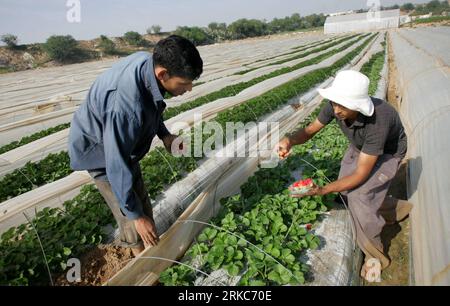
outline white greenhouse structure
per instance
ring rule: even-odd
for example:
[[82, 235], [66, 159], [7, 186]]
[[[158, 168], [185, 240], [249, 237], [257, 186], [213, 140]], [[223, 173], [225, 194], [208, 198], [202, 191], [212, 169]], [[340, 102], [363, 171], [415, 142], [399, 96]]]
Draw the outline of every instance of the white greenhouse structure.
[[327, 17], [324, 27], [325, 34], [334, 34], [351, 32], [371, 31], [392, 28], [398, 28], [400, 21], [400, 9], [392, 10], [381, 11], [362, 13], [333, 16]]

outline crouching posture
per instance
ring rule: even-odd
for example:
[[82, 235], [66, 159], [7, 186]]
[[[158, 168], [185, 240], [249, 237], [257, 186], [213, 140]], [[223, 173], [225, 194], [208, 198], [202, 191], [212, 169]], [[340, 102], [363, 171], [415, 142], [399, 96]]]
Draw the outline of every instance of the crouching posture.
[[319, 113], [318, 118], [305, 128], [300, 130], [289, 137], [283, 138], [278, 145], [278, 152], [281, 158], [288, 156], [292, 146], [302, 144], [309, 140], [326, 125], [335, 119], [344, 134], [349, 139], [350, 144], [341, 162], [341, 167], [338, 180], [322, 187], [315, 186], [310, 192], [304, 195], [325, 195], [331, 193], [341, 193], [348, 204], [356, 231], [357, 243], [365, 255], [365, 262], [361, 271], [361, 276], [365, 277], [370, 265], [375, 262], [380, 269], [384, 269], [390, 264], [390, 260], [384, 250], [380, 235], [385, 224], [399, 221], [407, 216], [411, 208], [409, 203], [386, 196], [391, 183], [407, 150], [407, 138], [400, 118], [396, 110], [387, 102], [368, 96], [369, 79], [364, 75], [358, 72], [350, 70], [339, 72], [330, 88], [318, 90], [321, 95], [328, 100]]
[[165, 126], [162, 115], [166, 105], [162, 98], [166, 92], [176, 96], [192, 90], [192, 82], [202, 74], [203, 62], [197, 49], [190, 41], [179, 36], [170, 36], [158, 42], [152, 54], [147, 52], [138, 52], [121, 60], [98, 77], [90, 89], [85, 101], [76, 112], [71, 123], [69, 139], [69, 152], [71, 167], [75, 170], [88, 170], [100, 192], [114, 215], [120, 231], [118, 245], [131, 248], [135, 255], [141, 252], [145, 245], [155, 245], [159, 239], [147, 190], [142, 177], [139, 162], [149, 150], [153, 139], [156, 135], [162, 140], [166, 149], [170, 151], [176, 136], [171, 134]]

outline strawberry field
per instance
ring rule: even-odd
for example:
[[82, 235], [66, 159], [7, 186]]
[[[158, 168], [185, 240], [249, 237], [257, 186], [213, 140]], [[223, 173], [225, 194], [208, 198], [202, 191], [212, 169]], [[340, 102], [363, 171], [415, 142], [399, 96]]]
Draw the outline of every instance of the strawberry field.
[[[334, 195], [292, 198], [287, 187], [295, 180], [291, 173], [301, 167], [303, 177], [312, 178], [317, 185], [322, 186], [328, 182], [337, 179], [341, 160], [349, 142], [334, 122], [328, 126], [306, 144], [294, 148], [292, 153], [282, 165], [272, 169], [260, 169], [241, 187], [240, 194], [221, 200], [222, 210], [197, 237], [183, 259], [183, 264], [169, 268], [162, 273], [159, 280], [162, 284], [171, 286], [194, 285], [196, 280], [221, 269], [231, 277], [239, 277], [238, 285], [253, 286], [304, 284], [311, 277], [308, 273], [308, 266], [300, 260], [306, 249], [317, 249], [321, 243], [319, 238], [311, 230], [311, 224], [318, 221], [322, 213], [333, 207]], [[385, 54], [384, 50], [373, 55], [360, 70], [371, 79], [370, 90], [373, 94], [377, 87]], [[300, 125], [304, 127], [317, 117], [320, 106]], [[224, 283], [213, 278], [210, 283], [219, 285]]]
[[[292, 172], [301, 169], [303, 177], [312, 177], [317, 184], [322, 185], [329, 179], [336, 178], [339, 168], [339, 162], [347, 144], [336, 125], [330, 125], [310, 142], [303, 146], [295, 148], [294, 153], [281, 165], [272, 169], [260, 169], [241, 186], [239, 194], [221, 199], [222, 209], [196, 239], [183, 258], [184, 265], [173, 266], [162, 273], [159, 281], [166, 285], [193, 285], [200, 275], [188, 266], [194, 266], [207, 274], [222, 269], [231, 277], [238, 276], [240, 285], [269, 285], [302, 284], [308, 281], [308, 265], [300, 260], [305, 250], [318, 248], [321, 242], [309, 225], [319, 221], [324, 212], [332, 207], [333, 196], [296, 199], [290, 197], [287, 186], [294, 181]], [[105, 226], [115, 223], [100, 194], [92, 184], [81, 187], [79, 194], [59, 207], [40, 209], [27, 223], [10, 228], [2, 234], [0, 241], [0, 283], [15, 285], [49, 284], [52, 278], [64, 273], [68, 258], [80, 256], [94, 246], [108, 239]], [[288, 101], [307, 93], [345, 67], [367, 49], [377, 36], [377, 33], [345, 37], [311, 45], [311, 50], [304, 52], [307, 47], [279, 55], [292, 57], [277, 61], [275, 56], [274, 65], [294, 61], [318, 52], [322, 53], [288, 67], [282, 68], [248, 81], [228, 86], [199, 98], [168, 109], [164, 115], [166, 120], [218, 99], [236, 96], [242, 91], [260, 83], [314, 65], [342, 54], [327, 66], [312, 69], [263, 93], [217, 113], [211, 120], [223, 127], [229, 122], [257, 122], [284, 106]], [[38, 191], [40, 186], [60, 180], [73, 172], [69, 169], [67, 152], [48, 155], [37, 162], [30, 162], [0, 179], [0, 203], [27, 193]], [[157, 146], [141, 162], [143, 177], [151, 199], [155, 200], [170, 186], [188, 177], [190, 173], [199, 168], [207, 157], [174, 157]], [[375, 84], [381, 68], [380, 59], [384, 54], [375, 54], [362, 68]], [[50, 130], [31, 136], [31, 140], [23, 139], [10, 147], [22, 145], [59, 130], [61, 125]], [[314, 118], [313, 113], [302, 125]]]

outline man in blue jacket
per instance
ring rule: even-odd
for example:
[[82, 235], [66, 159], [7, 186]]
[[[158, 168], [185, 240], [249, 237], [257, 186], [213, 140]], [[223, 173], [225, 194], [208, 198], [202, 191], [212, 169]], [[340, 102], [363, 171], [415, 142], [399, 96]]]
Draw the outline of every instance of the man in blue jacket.
[[100, 192], [114, 215], [120, 229], [119, 246], [131, 248], [135, 255], [141, 252], [145, 245], [156, 245], [159, 239], [153, 218], [152, 207], [142, 178], [139, 162], [149, 150], [153, 139], [156, 134], [163, 142], [166, 149], [170, 152], [172, 143], [176, 137], [169, 132], [164, 124], [162, 114], [166, 106], [162, 98], [166, 92], [176, 96], [192, 90], [192, 82], [200, 76], [203, 70], [203, 62], [197, 49], [190, 41], [179, 36], [173, 35], [160, 41], [155, 47], [153, 54], [146, 52], [137, 52], [121, 60], [97, 78], [90, 89], [85, 101], [76, 112], [71, 123], [69, 138], [69, 151], [71, 166], [74, 170], [88, 170]]

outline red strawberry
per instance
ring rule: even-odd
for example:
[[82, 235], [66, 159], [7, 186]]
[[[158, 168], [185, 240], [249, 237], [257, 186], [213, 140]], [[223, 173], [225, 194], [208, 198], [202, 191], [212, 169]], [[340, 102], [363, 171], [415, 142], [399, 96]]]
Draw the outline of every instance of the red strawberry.
[[307, 192], [308, 192], [308, 190], [314, 186], [313, 180], [311, 178], [307, 178], [309, 179], [301, 180], [297, 181], [292, 184], [289, 188], [290, 189], [292, 194], [303, 194]]
[[309, 179], [301, 180], [300, 180], [292, 184], [294, 185], [291, 186], [295, 187], [299, 187], [312, 186], [313, 182], [311, 178], [307, 178]]
[[308, 231], [311, 230], [312, 226], [313, 225], [309, 223], [305, 225], [305, 227]]

